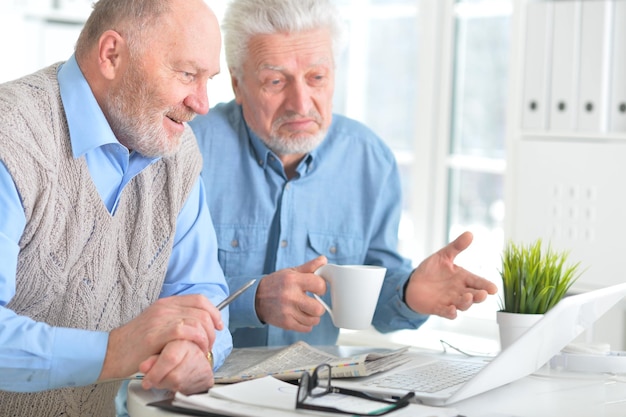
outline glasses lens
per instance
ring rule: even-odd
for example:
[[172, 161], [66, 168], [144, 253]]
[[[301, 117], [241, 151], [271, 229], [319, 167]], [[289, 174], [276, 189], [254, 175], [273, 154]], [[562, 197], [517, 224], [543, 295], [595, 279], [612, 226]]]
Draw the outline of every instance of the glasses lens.
[[310, 384], [310, 388], [309, 392], [312, 397], [318, 397], [326, 394], [330, 392], [331, 388], [330, 372], [331, 368], [329, 364], [323, 364], [316, 367], [312, 375]]
[[301, 377], [301, 378], [298, 389], [297, 396], [297, 403], [302, 403], [304, 402], [306, 398], [310, 393], [309, 391], [311, 386], [310, 383], [310, 376], [308, 372], [304, 372]]

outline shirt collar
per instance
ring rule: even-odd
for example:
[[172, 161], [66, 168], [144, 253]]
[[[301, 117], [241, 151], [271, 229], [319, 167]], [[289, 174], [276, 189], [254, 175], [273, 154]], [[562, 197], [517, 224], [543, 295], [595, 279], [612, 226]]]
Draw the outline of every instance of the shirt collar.
[[89, 86], [78, 65], [74, 55], [60, 67], [57, 73], [61, 96], [68, 124], [73, 155], [77, 158], [98, 147], [108, 144], [115, 144], [119, 143], [112, 131]]

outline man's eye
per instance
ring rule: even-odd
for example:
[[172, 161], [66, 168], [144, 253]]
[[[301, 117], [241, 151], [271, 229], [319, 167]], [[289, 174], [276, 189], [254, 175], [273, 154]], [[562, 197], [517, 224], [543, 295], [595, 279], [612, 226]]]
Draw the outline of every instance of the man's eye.
[[269, 91], [276, 92], [280, 91], [284, 88], [285, 84], [285, 83], [284, 79], [280, 78], [277, 78], [273, 79], [269, 79], [265, 81], [265, 88]]
[[195, 75], [196, 74], [184, 71], [182, 73], [181, 71], [182, 78], [187, 81], [193, 81], [195, 77]]
[[313, 84], [320, 84], [324, 82], [326, 79], [326, 77], [327, 76], [319, 74], [321, 75], [315, 75], [312, 77], [311, 78]]

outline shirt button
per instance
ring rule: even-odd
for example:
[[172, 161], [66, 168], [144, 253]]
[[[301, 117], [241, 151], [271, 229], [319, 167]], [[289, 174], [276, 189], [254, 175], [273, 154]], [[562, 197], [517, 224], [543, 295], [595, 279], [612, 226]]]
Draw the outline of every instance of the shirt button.
[[335, 246], [331, 246], [329, 249], [329, 252], [332, 254], [336, 254], [337, 252], [337, 248]]
[[285, 186], [285, 190], [289, 190], [290, 188], [290, 183], [288, 182]]
[[282, 240], [280, 244], [281, 247], [284, 248], [288, 246], [288, 242], [286, 240]]
[[231, 241], [231, 245], [234, 249], [235, 248], [239, 246], [239, 244], [238, 240], [235, 239]]

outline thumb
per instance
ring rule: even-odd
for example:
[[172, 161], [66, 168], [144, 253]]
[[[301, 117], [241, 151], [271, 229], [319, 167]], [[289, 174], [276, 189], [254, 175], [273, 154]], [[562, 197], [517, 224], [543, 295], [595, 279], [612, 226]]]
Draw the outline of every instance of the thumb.
[[461, 252], [468, 248], [472, 242], [473, 238], [472, 232], [466, 231], [459, 236], [453, 241], [440, 250], [443, 256], [452, 260]]
[[301, 265], [294, 268], [297, 272], [306, 273], [313, 273], [322, 266], [327, 264], [327, 258], [322, 255], [309, 261]]

